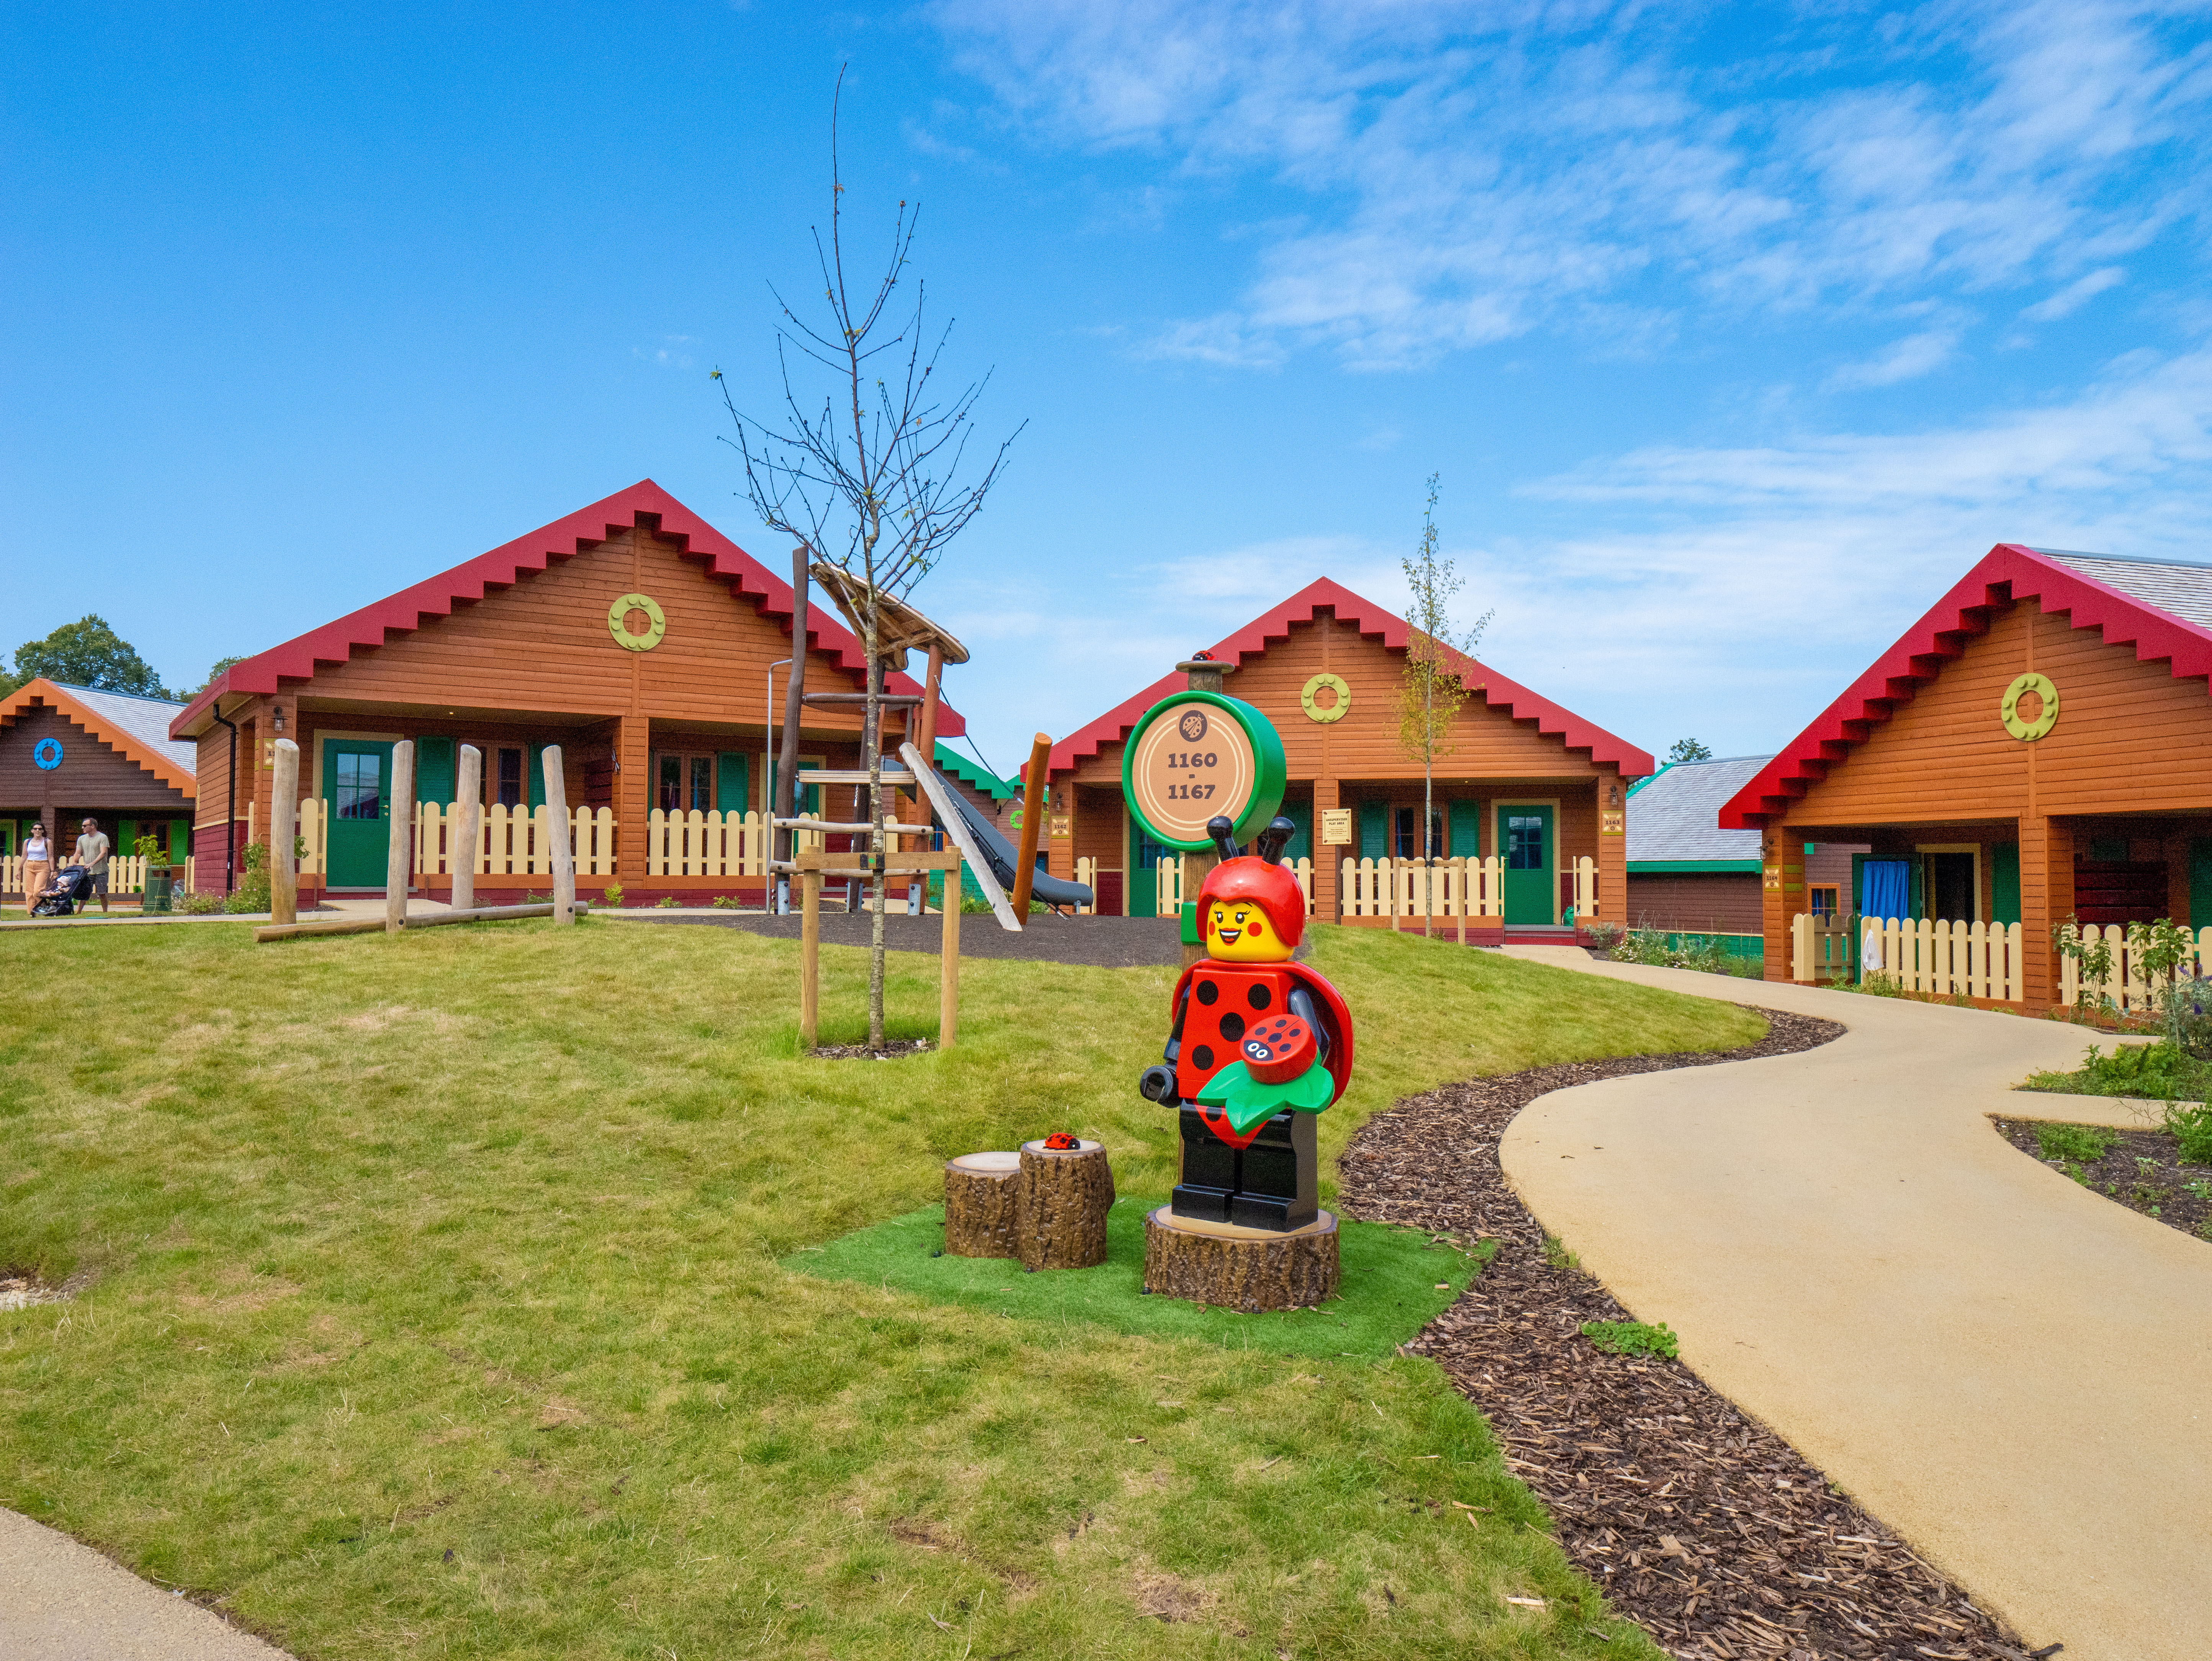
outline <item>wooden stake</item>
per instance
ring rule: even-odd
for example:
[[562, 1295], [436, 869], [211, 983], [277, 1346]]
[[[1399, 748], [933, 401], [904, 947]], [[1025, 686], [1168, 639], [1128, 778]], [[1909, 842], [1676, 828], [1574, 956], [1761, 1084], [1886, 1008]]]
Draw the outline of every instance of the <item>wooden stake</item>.
[[956, 855], [952, 867], [944, 875], [940, 958], [940, 1050], [950, 1050], [957, 1041], [961, 914], [963, 895], [959, 862]]
[[269, 851], [271, 877], [271, 924], [289, 924], [297, 921], [297, 865], [295, 853], [298, 796], [299, 752], [297, 744], [288, 738], [275, 740], [271, 827]]
[[819, 905], [823, 878], [818, 869], [801, 872], [802, 910], [800, 1012], [800, 1035], [803, 1050], [811, 1051], [815, 1045], [818, 1019], [820, 923]]
[[917, 751], [930, 765], [934, 766], [934, 750], [940, 679], [943, 663], [943, 649], [941, 642], [933, 641], [929, 649], [920, 721]]
[[561, 927], [573, 923], [575, 898], [574, 857], [571, 842], [572, 824], [567, 806], [562, 752], [558, 746], [546, 746], [542, 752], [545, 805], [549, 811], [555, 924]]
[[1018, 924], [1025, 929], [1035, 873], [1035, 858], [1040, 833], [1046, 768], [1051, 745], [1048, 734], [1036, 733], [1030, 760], [1025, 771], [1024, 819], [1012, 906]]
[[473, 745], [460, 745], [457, 792], [458, 823], [448, 843], [448, 862], [452, 871], [451, 906], [456, 910], [469, 910], [475, 906], [476, 865], [481, 842], [482, 782], [482, 752]]
[[390, 934], [400, 932], [405, 926], [407, 897], [411, 875], [414, 792], [412, 741], [402, 739], [393, 745], [390, 790], [387, 805], [390, 824], [387, 855], [386, 929]]

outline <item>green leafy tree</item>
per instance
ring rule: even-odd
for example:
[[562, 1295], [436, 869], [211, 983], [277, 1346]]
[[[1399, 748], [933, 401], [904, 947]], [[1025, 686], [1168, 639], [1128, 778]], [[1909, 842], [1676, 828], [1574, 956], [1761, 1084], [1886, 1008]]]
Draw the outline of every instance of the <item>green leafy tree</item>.
[[64, 684], [155, 697], [171, 697], [155, 672], [100, 616], [89, 614], [76, 623], [61, 626], [43, 639], [25, 643], [16, 651], [9, 691], [40, 676]]
[[1420, 762], [1424, 769], [1423, 857], [1434, 858], [1433, 774], [1435, 764], [1453, 751], [1453, 721], [1473, 691], [1462, 682], [1461, 667], [1473, 654], [1494, 612], [1486, 612], [1463, 633], [1454, 629], [1450, 604], [1463, 586], [1452, 561], [1441, 556], [1434, 512], [1439, 496], [1439, 475], [1431, 475], [1419, 551], [1401, 562], [1411, 595], [1408, 641], [1400, 691], [1400, 742], [1408, 757]]
[[1670, 764], [1711, 760], [1713, 752], [1709, 746], [1693, 738], [1685, 738], [1676, 739], [1665, 758]]
[[214, 662], [198, 691], [204, 691], [228, 668], [245, 660], [247, 654], [235, 654], [219, 658]]

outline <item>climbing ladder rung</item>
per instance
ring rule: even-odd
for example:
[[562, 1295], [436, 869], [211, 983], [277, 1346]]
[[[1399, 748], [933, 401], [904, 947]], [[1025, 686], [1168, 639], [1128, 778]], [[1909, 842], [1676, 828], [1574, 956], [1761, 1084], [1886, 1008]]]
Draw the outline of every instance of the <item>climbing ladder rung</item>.
[[[799, 785], [864, 786], [869, 783], [869, 776], [866, 770], [804, 770], [796, 775]], [[912, 786], [915, 776], [910, 770], [885, 768], [880, 774], [880, 782], [885, 786]]]

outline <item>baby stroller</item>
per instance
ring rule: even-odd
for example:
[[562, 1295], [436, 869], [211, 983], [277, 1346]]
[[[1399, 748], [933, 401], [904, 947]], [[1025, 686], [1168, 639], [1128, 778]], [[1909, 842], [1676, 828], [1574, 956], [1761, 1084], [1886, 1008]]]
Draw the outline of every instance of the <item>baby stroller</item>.
[[79, 865], [62, 868], [41, 892], [33, 907], [32, 916], [45, 917], [70, 916], [92, 897], [92, 879], [88, 871]]

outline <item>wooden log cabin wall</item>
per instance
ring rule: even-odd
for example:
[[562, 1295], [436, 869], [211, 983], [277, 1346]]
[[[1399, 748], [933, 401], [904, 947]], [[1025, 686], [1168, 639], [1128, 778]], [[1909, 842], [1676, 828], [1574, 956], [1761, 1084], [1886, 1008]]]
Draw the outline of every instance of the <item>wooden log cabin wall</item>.
[[[1389, 919], [1345, 916], [1341, 861], [1421, 855], [1422, 770], [1399, 745], [1399, 706], [1407, 633], [1406, 622], [1335, 582], [1322, 578], [1211, 649], [1208, 655], [1231, 668], [1224, 691], [1262, 709], [1283, 736], [1290, 778], [1283, 810], [1300, 828], [1285, 856], [1312, 859], [1316, 916], [1388, 927]], [[1462, 680], [1476, 691], [1455, 718], [1449, 753], [1436, 764], [1434, 794], [1442, 854], [1486, 857], [1518, 852], [1523, 867], [1507, 885], [1504, 927], [1559, 931], [1575, 861], [1589, 856], [1597, 870], [1597, 906], [1579, 921], [1621, 921], [1626, 897], [1626, 788], [1654, 769], [1650, 756], [1480, 664], [1463, 660]], [[1186, 683], [1172, 672], [1060, 742], [1050, 753], [1046, 843], [1053, 874], [1073, 877], [1078, 859], [1092, 861], [1103, 910], [1152, 916], [1158, 862], [1164, 853], [1128, 817], [1121, 797], [1121, 772], [1125, 738], [1144, 710]], [[1348, 842], [1322, 841], [1332, 809], [1348, 813]]]
[[[131, 855], [139, 839], [151, 837], [156, 845], [154, 866], [180, 868], [189, 855], [197, 791], [194, 746], [169, 740], [167, 728], [182, 707], [171, 702], [56, 683], [39, 677], [0, 699], [0, 856], [17, 856], [33, 823], [44, 823], [60, 863], [67, 861], [86, 817], [95, 818], [118, 857]], [[23, 897], [10, 884], [0, 882], [0, 892]]]
[[2068, 918], [2103, 925], [2166, 918], [2199, 928], [2212, 923], [2212, 567], [1998, 545], [1884, 656], [1721, 810], [1721, 825], [1759, 830], [1767, 977], [1788, 977], [1790, 920], [1808, 909], [1805, 843], [1860, 843], [1853, 909], [1949, 922], [2021, 925], [2023, 1004], [2038, 1011], [2057, 1001], [2060, 969], [2051, 931]]
[[[649, 479], [227, 671], [176, 717], [174, 735], [196, 741], [203, 770], [200, 887], [222, 885], [221, 816], [231, 812], [237, 842], [269, 823], [274, 739], [290, 737], [301, 746], [301, 798], [322, 803], [328, 840], [325, 887], [330, 891], [382, 892], [382, 790], [394, 741], [415, 741], [419, 801], [451, 803], [461, 744], [482, 751], [484, 805], [528, 810], [547, 799], [539, 755], [547, 744], [562, 747], [566, 798], [576, 809], [608, 809], [614, 821], [615, 871], [577, 877], [579, 893], [596, 899], [617, 883], [627, 904], [729, 896], [758, 904], [765, 878], [649, 870], [648, 830], [653, 812], [765, 814], [769, 806], [768, 732], [781, 729], [791, 647], [791, 588]], [[860, 643], [813, 607], [803, 667], [808, 691], [854, 691], [866, 686]], [[835, 769], [859, 766], [860, 712], [809, 709], [800, 733], [803, 762]], [[866, 817], [859, 789], [817, 786], [806, 806], [836, 820]], [[503, 889], [547, 888], [550, 876], [490, 873], [477, 879], [485, 904], [504, 903]], [[237, 725], [240, 772], [235, 808], [228, 808], [228, 721]], [[937, 731], [946, 738], [965, 732], [958, 712], [940, 703]], [[441, 897], [449, 879], [432, 876], [416, 891]], [[920, 693], [908, 676], [892, 674], [886, 691]]]

